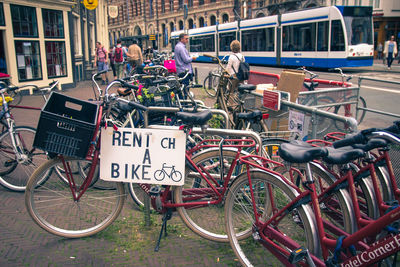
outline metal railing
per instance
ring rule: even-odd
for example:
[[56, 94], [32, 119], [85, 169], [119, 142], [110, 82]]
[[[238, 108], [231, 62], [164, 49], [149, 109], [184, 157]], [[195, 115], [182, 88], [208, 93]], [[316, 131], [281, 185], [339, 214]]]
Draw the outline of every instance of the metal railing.
[[[360, 89], [362, 85], [362, 81], [371, 81], [383, 83], [393, 84], [398, 85], [400, 86], [400, 82], [387, 80], [372, 78], [361, 76], [360, 75], [358, 82], [358, 86]], [[358, 107], [358, 109], [367, 111], [368, 112], [376, 113], [378, 114], [385, 115], [397, 118], [400, 118], [400, 114], [397, 114], [380, 110], [368, 108]]]

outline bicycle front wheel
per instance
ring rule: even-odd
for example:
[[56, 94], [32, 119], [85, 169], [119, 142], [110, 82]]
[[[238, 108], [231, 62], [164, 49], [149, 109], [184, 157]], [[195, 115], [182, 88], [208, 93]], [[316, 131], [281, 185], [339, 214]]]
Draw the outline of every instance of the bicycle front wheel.
[[[219, 204], [203, 204], [209, 202], [216, 201], [220, 198], [210, 185], [211, 183], [217, 191], [222, 194], [224, 189], [224, 180], [220, 179], [221, 161], [219, 149], [212, 148], [201, 152], [193, 156], [192, 160], [202, 171], [206, 176], [210, 183], [207, 183], [198, 173], [187, 168], [184, 186], [175, 188], [175, 204], [185, 203], [194, 205], [189, 207], [177, 207], [178, 212], [183, 221], [192, 231], [206, 239], [219, 242], [228, 242], [224, 224], [224, 212], [223, 207], [224, 203], [223, 199]], [[238, 151], [223, 149], [223, 161], [224, 175], [227, 176], [229, 169], [237, 154]], [[238, 165], [233, 171], [231, 179], [235, 179], [236, 176], [243, 171], [242, 165]]]
[[[343, 105], [335, 107], [335, 113], [342, 116], [351, 117], [356, 117], [356, 104], [346, 104], [348, 105]], [[349, 126], [347, 123], [335, 120], [335, 127], [340, 131], [345, 131], [349, 130]], [[366, 112], [366, 110], [358, 110], [357, 116], [356, 120], [359, 125], [363, 120], [365, 116]], [[366, 102], [364, 98], [360, 96], [359, 99], [358, 106], [363, 108], [367, 108]], [[348, 98], [347, 97], [346, 102], [350, 102], [357, 101], [357, 96], [352, 96]]]
[[13, 135], [17, 144], [16, 144], [20, 152], [21, 159], [18, 159], [13, 147], [10, 132], [6, 131], [0, 135], [0, 184], [9, 189], [15, 191], [24, 191], [28, 180], [36, 168], [47, 160], [47, 153], [39, 149], [33, 148], [33, 142], [36, 131], [33, 127], [24, 126], [14, 127], [14, 131]]
[[[262, 225], [275, 214], [291, 202], [298, 194], [279, 177], [274, 175], [259, 171], [251, 171], [251, 186], [246, 173], [239, 176], [230, 188], [227, 196], [225, 205], [226, 227], [230, 243], [233, 250], [243, 266], [252, 266], [281, 265], [277, 259], [274, 263], [270, 254], [266, 252], [266, 248], [272, 248], [267, 242], [272, 242], [286, 252], [287, 256], [294, 250], [302, 246], [309, 249], [309, 251], [315, 255], [320, 255], [320, 251], [318, 239], [318, 233], [316, 228], [314, 215], [310, 206], [305, 204], [296, 206], [292, 209], [290, 209], [264, 229]], [[238, 238], [243, 232], [247, 232], [249, 228], [252, 229], [253, 234], [246, 239], [240, 240]], [[254, 206], [257, 213], [258, 219], [260, 223], [256, 223], [255, 217]], [[250, 187], [253, 191], [253, 197], [251, 194]]]
[[[125, 199], [125, 191], [122, 183], [112, 183], [115, 189], [111, 190], [101, 190], [91, 185], [76, 202], [73, 197], [70, 187], [70, 183], [65, 182], [54, 169], [64, 169], [63, 161], [59, 158], [55, 158], [46, 162], [35, 171], [28, 182], [25, 194], [25, 204], [29, 214], [32, 218], [40, 227], [49, 232], [56, 235], [69, 238], [77, 238], [89, 236], [97, 233], [109, 226], [118, 216], [122, 209]], [[86, 179], [81, 172], [69, 172], [75, 183], [75, 188], [79, 188]], [[72, 158], [64, 158], [66, 166], [76, 166], [80, 164], [84, 165], [89, 163], [88, 161]], [[38, 181], [42, 180], [43, 176], [47, 176], [47, 181], [37, 187]]]

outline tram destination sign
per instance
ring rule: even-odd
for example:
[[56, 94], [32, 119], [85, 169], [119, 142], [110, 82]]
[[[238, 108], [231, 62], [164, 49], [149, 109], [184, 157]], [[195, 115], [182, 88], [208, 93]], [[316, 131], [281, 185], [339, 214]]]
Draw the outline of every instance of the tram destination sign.
[[185, 161], [186, 135], [183, 131], [177, 130], [144, 129], [120, 128], [116, 132], [111, 126], [106, 129], [102, 129], [101, 137], [100, 164], [100, 179], [108, 181], [141, 183], [150, 184], [173, 185], [179, 186], [184, 184], [185, 170]]

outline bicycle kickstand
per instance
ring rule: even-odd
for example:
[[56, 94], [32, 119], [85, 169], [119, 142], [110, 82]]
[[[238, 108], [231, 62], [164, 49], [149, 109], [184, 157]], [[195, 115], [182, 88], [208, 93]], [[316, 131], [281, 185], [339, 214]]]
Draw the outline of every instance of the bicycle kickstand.
[[157, 252], [159, 251], [159, 248], [161, 240], [164, 231], [165, 235], [166, 238], [167, 234], [167, 221], [171, 219], [172, 215], [172, 209], [170, 208], [168, 208], [166, 213], [164, 215], [162, 221], [162, 225], [158, 240], [155, 248], [154, 251]]

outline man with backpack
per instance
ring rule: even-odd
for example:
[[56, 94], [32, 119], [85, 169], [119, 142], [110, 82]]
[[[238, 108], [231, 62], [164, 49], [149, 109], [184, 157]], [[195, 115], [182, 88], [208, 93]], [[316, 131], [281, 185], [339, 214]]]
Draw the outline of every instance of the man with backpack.
[[230, 47], [233, 54], [229, 56], [228, 63], [226, 69], [228, 72], [234, 79], [232, 82], [232, 86], [234, 90], [237, 88], [239, 83], [249, 79], [249, 70], [250, 72], [249, 64], [245, 62], [245, 58], [244, 57], [240, 52], [240, 42], [237, 40], [235, 40], [231, 42]]
[[118, 38], [116, 47], [114, 47], [112, 54], [116, 71], [116, 75], [118, 79], [123, 78], [124, 74], [124, 56], [126, 53], [127, 52], [123, 46], [122, 48], [122, 41], [119, 39]]
[[[108, 58], [108, 54], [106, 49], [102, 46], [100, 42], [96, 42], [96, 46], [94, 62], [95, 68], [97, 65], [98, 72], [105, 70], [108, 70], [107, 64]], [[108, 79], [106, 75], [106, 73], [102, 74], [102, 83], [103, 85], [108, 84]]]

